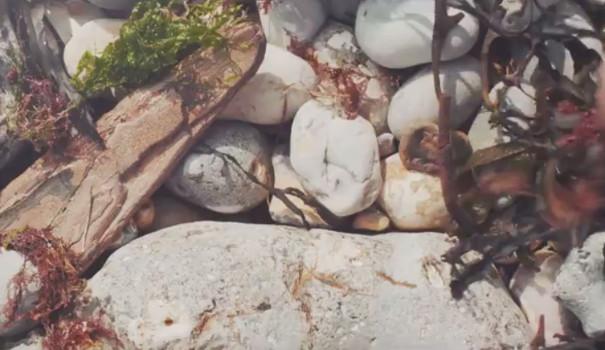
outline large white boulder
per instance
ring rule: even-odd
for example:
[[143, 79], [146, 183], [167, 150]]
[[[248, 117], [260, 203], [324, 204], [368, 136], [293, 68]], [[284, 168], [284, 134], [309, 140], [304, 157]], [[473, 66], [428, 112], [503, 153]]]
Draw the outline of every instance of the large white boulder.
[[[355, 33], [360, 46], [363, 50], [374, 62], [388, 68], [404, 68], [417, 65], [431, 61], [431, 46], [434, 22], [434, 12], [435, 0], [365, 0], [359, 5], [356, 21]], [[442, 60], [451, 60], [463, 56], [474, 46], [479, 34], [479, 21], [468, 13], [464, 13], [464, 17], [449, 33], [444, 42]], [[462, 11], [450, 8], [447, 13], [454, 15]]]
[[292, 166], [298, 175], [303, 187], [324, 206], [337, 216], [349, 216], [369, 207], [377, 199], [382, 183], [379, 162], [379, 155], [377, 141], [372, 125], [364, 118], [346, 119], [343, 114], [312, 99], [303, 105], [296, 115], [293, 123], [290, 144], [290, 158]]
[[103, 268], [89, 281], [88, 305], [81, 308], [82, 314], [91, 313], [102, 315], [104, 321], [115, 330], [126, 349], [280, 349], [440, 349], [463, 350], [523, 348], [531, 337], [526, 320], [500, 280], [490, 277], [472, 284], [461, 300], [453, 300], [449, 288], [451, 268], [439, 258], [452, 245], [446, 241], [446, 235], [434, 233], [394, 234], [372, 237], [350, 235], [319, 229], [308, 231], [291, 227], [205, 222], [178, 226], [145, 236], [120, 249], [110, 257]]
[[254, 77], [250, 79], [227, 105], [219, 116], [224, 119], [235, 119], [257, 124], [278, 124], [290, 121], [300, 107], [311, 98], [311, 92], [317, 84], [317, 77], [311, 66], [301, 58], [283, 49], [268, 43], [263, 61]]

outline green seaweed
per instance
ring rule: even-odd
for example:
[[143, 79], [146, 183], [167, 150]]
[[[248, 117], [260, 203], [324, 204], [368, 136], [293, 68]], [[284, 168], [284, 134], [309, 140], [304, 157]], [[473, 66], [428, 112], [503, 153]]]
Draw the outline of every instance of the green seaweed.
[[129, 90], [145, 84], [179, 62], [182, 58], [193, 50], [200, 47], [217, 47], [224, 44], [225, 39], [221, 34], [222, 29], [236, 24], [241, 18], [241, 7], [234, 5], [227, 5], [224, 0], [210, 0], [189, 5], [186, 0], [144, 0], [138, 3], [127, 22], [121, 27], [119, 39], [107, 46], [100, 56], [96, 56], [89, 52], [85, 53], [79, 63], [77, 72], [72, 81], [77, 90], [85, 96], [92, 96], [113, 88]]

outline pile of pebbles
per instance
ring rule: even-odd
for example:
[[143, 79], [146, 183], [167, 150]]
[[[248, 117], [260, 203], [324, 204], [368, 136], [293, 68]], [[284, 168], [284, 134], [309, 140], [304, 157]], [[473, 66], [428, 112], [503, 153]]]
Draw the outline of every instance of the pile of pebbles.
[[[287, 286], [296, 258], [280, 256], [282, 249], [294, 249], [309, 263], [304, 251], [325, 249], [323, 272], [308, 272], [308, 278], [328, 285], [324, 271], [349, 273], [342, 278], [353, 284], [350, 294], [377, 283], [354, 274], [358, 257], [365, 256], [376, 273], [402, 259], [410, 271], [426, 269], [426, 256], [438, 256], [446, 240], [444, 233], [450, 220], [436, 175], [408, 167], [410, 147], [419, 132], [435, 129], [439, 111], [430, 64], [435, 0], [258, 0], [258, 13], [268, 44], [264, 60], [257, 73], [233, 98], [196, 146], [192, 148], [163, 187], [134, 221], [141, 233], [163, 230], [160, 236], [145, 237], [126, 246], [92, 279], [92, 289], [101, 299], [111, 295], [106, 289], [110, 284], [119, 302], [107, 301], [103, 307], [115, 320], [121, 337], [144, 349], [180, 348], [185, 344], [224, 345], [228, 348], [276, 349], [297, 348], [311, 344], [323, 349], [370, 348], [371, 340], [352, 337], [353, 331], [342, 331], [340, 344], [318, 328], [337, 325], [347, 313], [322, 317], [317, 314], [333, 312], [338, 294], [307, 295], [305, 303], [298, 294], [279, 307], [287, 311], [276, 323], [253, 315], [248, 326], [228, 324], [226, 310], [203, 342], [189, 338], [196, 323], [193, 313], [209, 308], [224, 290], [215, 287], [211, 272], [226, 274], [228, 280], [244, 279], [230, 300], [254, 298], [244, 293], [254, 285], [239, 272], [221, 267], [218, 259], [229, 251], [230, 244], [243, 252], [253, 239], [234, 237], [253, 231], [261, 249], [271, 249]], [[440, 281], [409, 277], [419, 289], [413, 297], [392, 303], [404, 314], [376, 320], [376, 309], [362, 312], [361, 318], [384, 327], [420, 317], [435, 326], [416, 327], [418, 339], [438, 350], [453, 340], [445, 332], [463, 338], [455, 349], [495, 348], [496, 344], [511, 346], [526, 345], [539, 327], [540, 316], [545, 317], [547, 345], [559, 343], [554, 334], [565, 334], [578, 318], [589, 336], [605, 330], [604, 275], [581, 272], [603, 260], [590, 245], [571, 254], [566, 261], [551, 251], [539, 253], [540, 272], [521, 267], [515, 273], [509, 286], [485, 282], [470, 289], [474, 301], [455, 301], [446, 294], [448, 273], [438, 273]], [[446, 37], [442, 54], [441, 77], [443, 91], [451, 97], [451, 126], [468, 132], [469, 143], [474, 151], [507, 141], [489, 123], [489, 112], [482, 108], [480, 50], [483, 30], [479, 20], [467, 12]], [[48, 18], [65, 45], [63, 55], [66, 71], [73, 75], [85, 50], [97, 54], [118, 37], [124, 17], [137, 1], [109, 0], [69, 0], [48, 6]], [[124, 274], [135, 275], [147, 266], [127, 261], [142, 256], [131, 245], [157, 252], [166, 271], [178, 269], [177, 248], [157, 248], [155, 241], [185, 250], [189, 236], [183, 232], [201, 232], [206, 229], [225, 233], [200, 240], [210, 247], [226, 247], [224, 252], [187, 251], [187, 265], [208, 266], [206, 275], [176, 288], [182, 292], [194, 284], [212, 284], [211, 292], [192, 288], [206, 298], [189, 311], [191, 295], [164, 299], [150, 294], [127, 292], [128, 286], [115, 284]], [[560, 26], [597, 32], [583, 5], [604, 6], [602, 1], [549, 0], [522, 6], [520, 1], [503, 1], [502, 26], [513, 31], [539, 21], [542, 9], [554, 12]], [[507, 107], [535, 116], [536, 108], [534, 87], [523, 83], [501, 94], [502, 84], [494, 86], [489, 96], [505, 99]], [[256, 294], [259, 305], [271, 291], [276, 275], [244, 256], [225, 258], [231, 266], [244, 266], [248, 262], [262, 286]], [[568, 48], [552, 41], [548, 54], [559, 58], [555, 70], [573, 78], [573, 61]], [[473, 313], [479, 310], [478, 324], [453, 333], [433, 316], [439, 314], [451, 324], [463, 322], [455, 313], [465, 314], [465, 306]], [[313, 227], [309, 238], [297, 239], [305, 230], [241, 224], [206, 224], [174, 225], [211, 220]], [[411, 339], [411, 331], [402, 336], [380, 333], [376, 349], [390, 349]], [[347, 300], [344, 306], [365, 307], [379, 304], [394, 294], [383, 291], [378, 296]], [[371, 234], [390, 231], [411, 232], [408, 237], [394, 234], [371, 238], [336, 233], [324, 229]], [[159, 286], [168, 290], [186, 279], [155, 274]], [[602, 42], [592, 37], [581, 37], [583, 44], [603, 56]], [[316, 333], [300, 329], [300, 312], [319, 318], [310, 322]], [[154, 323], [168, 314], [176, 322], [170, 332]], [[295, 211], [274, 194], [289, 188], [287, 196], [300, 212]], [[344, 323], [347, 327], [364, 329], [357, 334], [374, 334], [360, 322]], [[0, 254], [10, 266], [24, 263], [19, 257]], [[528, 63], [523, 75], [528, 81], [536, 68], [537, 61]], [[413, 261], [392, 252], [398, 248], [420, 258]], [[581, 282], [591, 293], [578, 294], [572, 289]], [[16, 329], [0, 329], [0, 335], [23, 331], [28, 325]], [[431, 309], [422, 304], [430, 297], [438, 305]], [[0, 286], [11, 283], [8, 276], [0, 275]], [[239, 348], [233, 338], [238, 331], [243, 334]], [[288, 325], [296, 330], [288, 343]], [[521, 58], [528, 48], [519, 46], [517, 53]], [[250, 253], [266, 263], [264, 253]], [[277, 241], [265, 242], [260, 232]], [[292, 311], [300, 301], [303, 311]], [[451, 16], [462, 11], [449, 9]], [[602, 234], [591, 239], [601, 242]], [[260, 336], [252, 335], [256, 326]], [[516, 306], [508, 292], [516, 297]], [[139, 300], [134, 306], [127, 300]]]

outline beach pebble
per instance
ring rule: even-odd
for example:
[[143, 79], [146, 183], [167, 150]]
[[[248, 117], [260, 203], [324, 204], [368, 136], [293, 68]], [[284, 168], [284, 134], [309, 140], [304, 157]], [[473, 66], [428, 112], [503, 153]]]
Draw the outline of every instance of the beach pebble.
[[423, 230], [444, 228], [449, 220], [449, 215], [443, 198], [440, 181], [438, 177], [420, 172], [406, 169], [403, 164], [399, 155], [395, 154], [381, 161], [384, 183], [378, 199], [378, 204], [390, 218], [396, 228], [407, 231], [414, 230]]
[[[433, 77], [430, 67], [425, 67], [403, 84], [393, 97], [390, 104], [388, 115], [388, 125], [391, 132], [399, 139], [408, 137], [418, 128], [429, 123], [438, 123], [439, 105], [435, 93]], [[443, 63], [440, 70], [441, 84], [444, 92], [451, 97], [451, 108], [450, 112], [452, 127], [456, 128], [466, 121], [476, 110], [481, 105], [481, 90], [480, 63], [474, 58], [467, 56], [457, 60]]]
[[125, 22], [125, 20], [100, 18], [90, 21], [75, 30], [71, 38], [65, 46], [63, 56], [66, 69], [69, 75], [73, 75], [77, 72], [77, 68], [80, 61], [85, 52], [89, 51], [95, 55], [100, 55], [108, 45], [119, 38], [120, 29]]
[[[356, 37], [362, 50], [376, 63], [388, 68], [404, 68], [430, 62], [431, 58], [431, 46], [434, 22], [434, 12], [435, 0], [365, 0], [359, 5], [355, 27]], [[442, 60], [451, 60], [463, 56], [474, 46], [479, 34], [479, 21], [471, 15], [463, 12], [464, 17], [449, 33], [444, 42]], [[448, 15], [454, 15], [463, 11], [452, 8], [448, 8]]]
[[201, 207], [220, 213], [237, 213], [246, 211], [255, 207], [265, 200], [269, 193], [262, 187], [253, 183], [232, 161], [214, 152], [217, 151], [232, 157], [248, 172], [253, 175], [262, 183], [268, 186], [272, 186], [271, 151], [270, 146], [264, 135], [252, 126], [238, 121], [219, 121], [212, 125], [205, 133], [202, 139], [181, 162], [168, 181], [167, 186], [175, 195]]
[[87, 22], [104, 17], [103, 11], [87, 2], [82, 0], [68, 0], [63, 2], [53, 1], [49, 2], [46, 7], [46, 16], [63, 43], [67, 43], [71, 38], [74, 32], [76, 31]]
[[298, 42], [306, 42], [311, 41], [325, 22], [327, 18], [327, 14], [322, 2], [322, 0], [257, 0], [257, 4], [259, 11], [262, 27], [268, 42], [277, 46], [284, 48], [288, 48], [294, 40]]
[[380, 172], [378, 146], [373, 127], [368, 121], [361, 117], [348, 119], [336, 110], [312, 100], [302, 106], [294, 118], [290, 143], [290, 160], [304, 188], [319, 202], [334, 214], [342, 217], [354, 214], [370, 206], [376, 199], [381, 188], [382, 180]]
[[219, 115], [224, 119], [235, 119], [257, 124], [272, 125], [291, 121], [299, 107], [311, 98], [311, 91], [317, 83], [317, 78], [312, 68], [307, 62], [284, 49], [268, 44], [263, 62], [253, 78], [245, 84]]

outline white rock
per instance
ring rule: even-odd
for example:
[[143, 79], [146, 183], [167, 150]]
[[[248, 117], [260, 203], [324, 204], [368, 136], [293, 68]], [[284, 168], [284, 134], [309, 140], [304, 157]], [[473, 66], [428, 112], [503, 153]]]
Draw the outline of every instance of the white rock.
[[542, 9], [546, 9], [556, 4], [562, 0], [530, 0], [526, 1], [520, 0], [503, 0], [500, 5], [500, 6], [505, 12], [501, 22], [501, 27], [506, 31], [519, 33], [527, 29], [529, 25], [539, 19], [543, 14]]
[[442, 234], [429, 233], [409, 234], [393, 234], [371, 237], [355, 236], [319, 229], [308, 231], [291, 227], [204, 222], [178, 226], [148, 235], [117, 251], [88, 283], [91, 299], [90, 306], [105, 314], [105, 318], [128, 349], [267, 349], [436, 349], [469, 350], [524, 347], [531, 337], [526, 320], [500, 281], [492, 278], [473, 283], [460, 301], [452, 300], [449, 289], [451, 267], [440, 261], [440, 256], [451, 246]]
[[[594, 26], [589, 16], [580, 5], [572, 1], [561, 1], [554, 7], [554, 15], [552, 20], [544, 23], [541, 30], [544, 32], [549, 33], [567, 34], [576, 30], [595, 32]], [[582, 43], [589, 48], [594, 50], [602, 57], [604, 57], [602, 42], [597, 38], [584, 35], [577, 35]]]
[[553, 293], [563, 304], [569, 310], [581, 321], [584, 332], [589, 336], [594, 336], [605, 330], [605, 293], [604, 253], [605, 241], [605, 231], [589, 236], [581, 248], [576, 248], [571, 251], [562, 266], [556, 279]]
[[554, 334], [567, 334], [567, 323], [569, 319], [567, 312], [563, 307], [552, 295], [555, 278], [564, 260], [556, 253], [537, 252], [536, 256], [536, 262], [541, 271], [537, 272], [533, 269], [524, 266], [520, 266], [515, 273], [511, 281], [510, 288], [513, 294], [518, 300], [528, 319], [531, 327], [534, 334], [538, 333], [540, 316], [544, 315], [544, 331], [546, 346], [558, 345], [559, 341]]
[[394, 154], [381, 162], [384, 184], [377, 202], [390, 218], [394, 225], [399, 229], [408, 231], [412, 230], [441, 229], [448, 223], [449, 215], [442, 194], [440, 181], [438, 177], [420, 172], [407, 170], [402, 163], [399, 154]]
[[348, 120], [334, 110], [312, 100], [302, 106], [296, 115], [292, 127], [290, 153], [292, 166], [298, 175], [304, 188], [324, 206], [337, 216], [348, 216], [367, 208], [376, 200], [382, 183], [377, 142], [372, 125], [362, 117]]
[[296, 41], [307, 42], [312, 40], [326, 20], [327, 14], [322, 2], [322, 0], [307, 0], [303, 1], [295, 0], [257, 0], [257, 4], [259, 11], [262, 27], [268, 42], [277, 46], [284, 48], [289, 48], [292, 39], [296, 39]]
[[[420, 126], [438, 122], [439, 106], [435, 93], [432, 73], [429, 66], [421, 70], [405, 83], [392, 98], [388, 114], [388, 125], [390, 130], [398, 139], [406, 138]], [[460, 59], [442, 64], [440, 74], [443, 91], [451, 97], [451, 110], [450, 114], [453, 127], [458, 127], [469, 118], [481, 103], [481, 88], [480, 63], [475, 59], [469, 56]]]
[[[508, 86], [501, 82], [493, 87], [489, 95], [492, 102], [498, 103], [500, 97], [503, 100], [499, 102], [501, 112], [505, 114], [509, 111], [522, 114], [531, 118], [535, 117], [537, 107], [535, 98], [536, 94], [535, 90], [532, 85], [521, 83], [520, 87]], [[482, 110], [475, 119], [468, 133], [469, 140], [474, 151], [491, 147], [501, 143], [505, 143], [510, 141], [510, 137], [504, 135], [501, 128], [490, 125], [490, 120], [492, 112], [488, 110]], [[516, 123], [520, 128], [527, 129], [529, 126], [527, 121], [519, 118], [509, 117], [509, 120]]]
[[385, 231], [390, 228], [391, 223], [390, 218], [383, 212], [374, 205], [356, 214], [351, 225], [354, 230], [374, 232], [381, 232]]
[[81, 26], [90, 21], [104, 17], [104, 13], [98, 8], [82, 0], [68, 0], [63, 2], [53, 1], [48, 3], [46, 7], [46, 16], [62, 41], [67, 44], [74, 32], [78, 30]]
[[[434, 0], [364, 0], [359, 7], [356, 22], [355, 33], [360, 46], [367, 55], [376, 63], [389, 68], [406, 68], [431, 61], [431, 45], [434, 20]], [[468, 52], [476, 42], [479, 32], [479, 21], [466, 12], [464, 17], [449, 33], [444, 43], [442, 54], [442, 60], [451, 60], [462, 56]], [[447, 13], [454, 15], [462, 11], [450, 8]]]
[[323, 0], [325, 6], [330, 16], [337, 20], [347, 24], [354, 24], [358, 8], [361, 0]]
[[[353, 99], [359, 99], [355, 112], [369, 120], [375, 129], [377, 135], [387, 131], [387, 116], [390, 99], [394, 92], [392, 81], [385, 71], [369, 60], [356, 43], [353, 28], [337, 22], [330, 21], [321, 31], [313, 42], [314, 54], [317, 62], [330, 68], [340, 70], [356, 87], [360, 94]], [[333, 104], [342, 109], [347, 110], [345, 106], [351, 102], [350, 96], [337, 88], [337, 84], [332, 77], [326, 76], [320, 83], [320, 95], [324, 95], [322, 101]]]
[[[297, 189], [304, 193], [304, 190], [299, 180], [297, 175], [291, 165], [287, 146], [279, 146], [275, 148], [272, 158], [272, 164], [274, 172], [275, 184], [275, 188], [280, 189], [292, 188]], [[272, 197], [269, 203], [269, 211], [272, 219], [278, 223], [299, 226], [303, 226], [302, 219], [285, 205], [284, 202], [276, 197]], [[305, 204], [302, 200], [295, 196], [290, 195], [286, 195], [304, 214], [306, 219], [310, 226], [328, 228], [329, 226], [320, 216], [315, 209]]]
[[126, 11], [130, 11], [134, 6], [138, 0], [88, 0], [93, 4], [101, 8], [109, 10]]
[[379, 152], [381, 159], [385, 158], [398, 152], [397, 146], [397, 142], [394, 135], [390, 133], [383, 133], [377, 137]]
[[64, 49], [63, 58], [68, 74], [73, 75], [77, 72], [77, 68], [81, 58], [86, 51], [90, 51], [93, 55], [100, 55], [107, 46], [119, 38], [119, 32], [121, 27], [125, 22], [124, 20], [114, 19], [103, 19], [91, 20], [75, 30], [72, 37], [66, 45]]
[[278, 124], [290, 121], [302, 104], [311, 98], [310, 91], [317, 85], [317, 78], [313, 69], [306, 61], [284, 49], [268, 44], [264, 59], [256, 74], [235, 96], [221, 113], [221, 118], [228, 119], [236, 119], [257, 124]]
[[267, 198], [268, 193], [265, 189], [249, 180], [244, 173], [228, 160], [224, 160], [208, 148], [230, 155], [236, 159], [243, 168], [252, 174], [265, 185], [272, 185], [272, 174], [270, 160], [271, 151], [266, 139], [257, 129], [245, 123], [233, 121], [220, 121], [209, 128], [200, 142], [179, 165], [168, 181], [167, 186], [174, 194], [192, 203], [219, 213], [238, 213], [254, 208]]
[[14, 284], [15, 279], [21, 273], [26, 280], [32, 280], [25, 287], [21, 301], [16, 310], [16, 315], [22, 315], [31, 310], [34, 306], [37, 300], [37, 293], [39, 290], [39, 284], [37, 278], [37, 270], [21, 253], [0, 248], [0, 338], [5, 337], [12, 336], [26, 332], [34, 326], [33, 322], [29, 320], [22, 320], [14, 322], [8, 322], [6, 311], [9, 303], [14, 302], [16, 296], [19, 291], [17, 285]]

